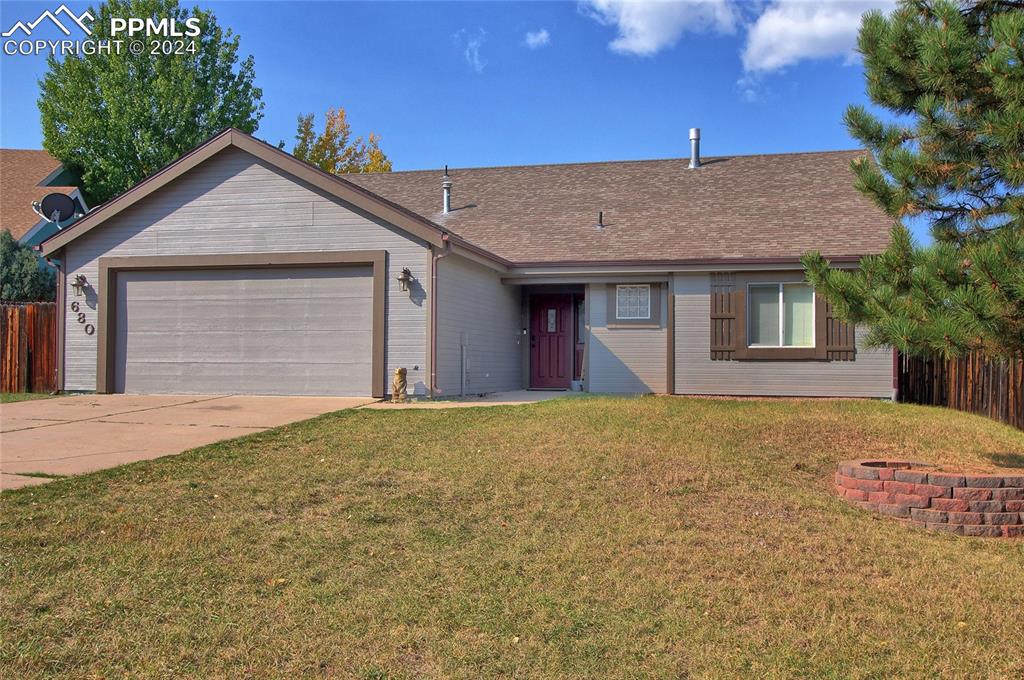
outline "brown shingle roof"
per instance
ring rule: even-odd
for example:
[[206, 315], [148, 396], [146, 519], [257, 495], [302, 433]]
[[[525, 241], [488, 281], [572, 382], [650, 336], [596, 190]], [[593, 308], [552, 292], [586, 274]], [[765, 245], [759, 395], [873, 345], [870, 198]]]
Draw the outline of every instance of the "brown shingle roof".
[[76, 188], [68, 186], [39, 186], [40, 182], [62, 164], [44, 150], [0, 149], [0, 229], [9, 230], [15, 239], [19, 239], [41, 219], [32, 209], [31, 202], [42, 199], [46, 194], [58, 192], [69, 194]]
[[[868, 155], [864, 150], [707, 158], [700, 170], [689, 170], [685, 159], [483, 168], [449, 171], [454, 183], [451, 214], [441, 215], [441, 172], [437, 170], [348, 175], [344, 178], [411, 210], [492, 253], [516, 263], [587, 261], [673, 260], [745, 258], [793, 258], [815, 248], [827, 256], [853, 256], [881, 252], [887, 245], [892, 221], [854, 188], [850, 161]], [[595, 230], [599, 210], [604, 212], [605, 230]]]

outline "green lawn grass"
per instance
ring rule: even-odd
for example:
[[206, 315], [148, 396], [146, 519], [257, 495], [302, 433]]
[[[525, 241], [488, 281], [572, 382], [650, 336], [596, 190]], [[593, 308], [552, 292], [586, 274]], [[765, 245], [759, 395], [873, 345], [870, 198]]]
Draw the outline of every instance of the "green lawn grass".
[[947, 410], [864, 401], [747, 401], [650, 397], [637, 399], [577, 398], [525, 406], [443, 410], [345, 411], [169, 457], [0, 495], [0, 671], [3, 677], [436, 677], [679, 678], [683, 677], [906, 678], [1024, 676], [1024, 541], [960, 538], [914, 530], [850, 506], [833, 496], [831, 479], [837, 460], [871, 456], [904, 457], [977, 467], [1024, 466], [1024, 434], [988, 420]]
[[5, 392], [0, 392], [0, 403], [9, 403], [41, 399], [47, 399], [56, 396], [46, 393], [23, 393], [17, 392], [13, 393]]

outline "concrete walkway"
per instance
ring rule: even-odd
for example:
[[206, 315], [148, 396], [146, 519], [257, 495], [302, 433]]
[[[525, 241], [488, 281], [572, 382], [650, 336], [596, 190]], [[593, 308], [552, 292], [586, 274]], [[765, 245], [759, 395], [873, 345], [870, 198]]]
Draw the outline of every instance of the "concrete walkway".
[[11, 403], [0, 406], [0, 489], [10, 489], [48, 482], [49, 478], [28, 476], [23, 473], [73, 475], [178, 453], [191, 448], [309, 418], [325, 413], [372, 403], [372, 398], [241, 396], [225, 395], [83, 395]]
[[490, 393], [480, 396], [475, 396], [429, 399], [399, 403], [392, 403], [388, 401], [379, 401], [359, 407], [363, 409], [441, 409], [525, 404], [580, 395], [582, 393], [560, 390], [518, 390], [514, 391]]

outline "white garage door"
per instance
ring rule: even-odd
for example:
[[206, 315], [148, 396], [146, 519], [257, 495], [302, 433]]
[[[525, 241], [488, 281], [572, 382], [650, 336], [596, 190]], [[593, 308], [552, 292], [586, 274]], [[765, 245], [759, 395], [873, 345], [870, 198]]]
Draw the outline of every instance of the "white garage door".
[[124, 271], [117, 274], [114, 370], [115, 391], [134, 393], [220, 393], [307, 395], [371, 395], [372, 321], [372, 268], [353, 266], [151, 271]]

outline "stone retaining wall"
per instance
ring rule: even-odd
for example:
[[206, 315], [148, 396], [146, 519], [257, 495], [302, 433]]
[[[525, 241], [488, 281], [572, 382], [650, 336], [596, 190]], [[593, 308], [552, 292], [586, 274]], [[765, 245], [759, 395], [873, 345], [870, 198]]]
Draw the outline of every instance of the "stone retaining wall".
[[864, 509], [901, 520], [913, 526], [969, 536], [1002, 537], [1024, 537], [1024, 470], [1019, 474], [978, 474], [943, 472], [928, 464], [911, 462], [866, 460], [841, 462], [835, 477], [836, 491], [848, 501]]

